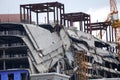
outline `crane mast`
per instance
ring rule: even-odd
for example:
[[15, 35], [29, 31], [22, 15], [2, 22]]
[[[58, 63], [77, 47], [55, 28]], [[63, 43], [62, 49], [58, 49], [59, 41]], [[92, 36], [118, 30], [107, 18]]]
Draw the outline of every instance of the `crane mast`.
[[118, 56], [120, 60], [120, 21], [118, 15], [117, 5], [115, 4], [117, 4], [116, 1], [117, 0], [110, 0], [110, 12], [109, 16], [111, 24], [114, 29], [115, 35], [115, 41], [118, 45]]

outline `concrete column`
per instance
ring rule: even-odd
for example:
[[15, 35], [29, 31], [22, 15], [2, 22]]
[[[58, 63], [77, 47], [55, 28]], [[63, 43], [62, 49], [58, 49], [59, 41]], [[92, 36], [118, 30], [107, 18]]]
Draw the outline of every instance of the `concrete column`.
[[3, 65], [3, 70], [7, 69], [6, 68], [5, 59], [5, 50], [3, 50], [3, 59], [4, 57]]

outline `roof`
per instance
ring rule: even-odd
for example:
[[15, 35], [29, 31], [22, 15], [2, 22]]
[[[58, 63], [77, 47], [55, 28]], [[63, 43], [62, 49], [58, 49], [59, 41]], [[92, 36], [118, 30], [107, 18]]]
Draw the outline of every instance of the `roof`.
[[57, 2], [50, 2], [48, 3], [42, 3], [28, 4], [24, 4], [19, 6], [21, 7], [25, 7], [23, 8], [29, 9], [34, 12], [38, 12], [38, 13], [50, 11], [48, 12], [54, 12], [54, 9], [52, 7], [64, 8], [60, 6], [64, 6], [64, 4]]

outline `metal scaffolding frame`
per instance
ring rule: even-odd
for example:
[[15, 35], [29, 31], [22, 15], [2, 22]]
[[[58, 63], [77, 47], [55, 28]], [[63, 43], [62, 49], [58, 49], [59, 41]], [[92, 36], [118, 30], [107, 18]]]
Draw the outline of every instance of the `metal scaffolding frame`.
[[[115, 34], [113, 33], [113, 29], [110, 22], [96, 22], [96, 23], [91, 23], [91, 28], [89, 26], [87, 30], [89, 31], [92, 30], [92, 31], [96, 31], [99, 30], [99, 32], [98, 34], [97, 37], [99, 37], [101, 40], [104, 34], [106, 35], [106, 41], [109, 41], [111, 42], [114, 41], [114, 37], [113, 34]], [[106, 34], [105, 33], [106, 33]], [[109, 35], [108, 35], [109, 34]]]
[[86, 55], [85, 56], [86, 52], [84, 51], [79, 51], [76, 53], [75, 60], [76, 64], [78, 67], [78, 71], [77, 69], [76, 76], [77, 80], [88, 80], [88, 59]]
[[[73, 22], [79, 22], [79, 25], [80, 31], [83, 31], [88, 33], [88, 31], [85, 30], [89, 28], [87, 27], [90, 27], [90, 21], [91, 23], [90, 17], [91, 16], [87, 14], [82, 12], [77, 12], [75, 13], [70, 13], [62, 14], [62, 20], [65, 26], [69, 26], [67, 27], [73, 26]], [[91, 32], [92, 31], [89, 32], [90, 34]]]
[[[43, 3], [29, 4], [20, 5], [20, 18], [21, 22], [33, 23], [32, 22], [32, 12], [36, 13], [36, 24], [39, 24], [39, 19], [38, 15], [39, 17], [38, 13], [47, 13], [46, 18], [47, 18], [47, 22], [49, 25], [50, 21], [49, 19], [51, 15], [48, 14], [51, 12], [53, 12], [53, 19], [54, 23], [58, 24], [62, 24], [61, 18], [61, 14], [64, 14], [64, 4], [57, 2], [50, 2], [48, 3]], [[27, 16], [24, 15], [28, 14], [27, 15]]]

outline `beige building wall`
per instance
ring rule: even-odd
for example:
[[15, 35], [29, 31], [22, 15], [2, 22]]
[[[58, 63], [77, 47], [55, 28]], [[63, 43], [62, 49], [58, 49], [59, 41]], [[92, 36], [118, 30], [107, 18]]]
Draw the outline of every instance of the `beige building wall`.
[[[0, 14], [0, 22], [15, 22], [20, 23], [21, 22], [20, 19], [20, 14]], [[26, 16], [27, 18], [27, 15]]]

